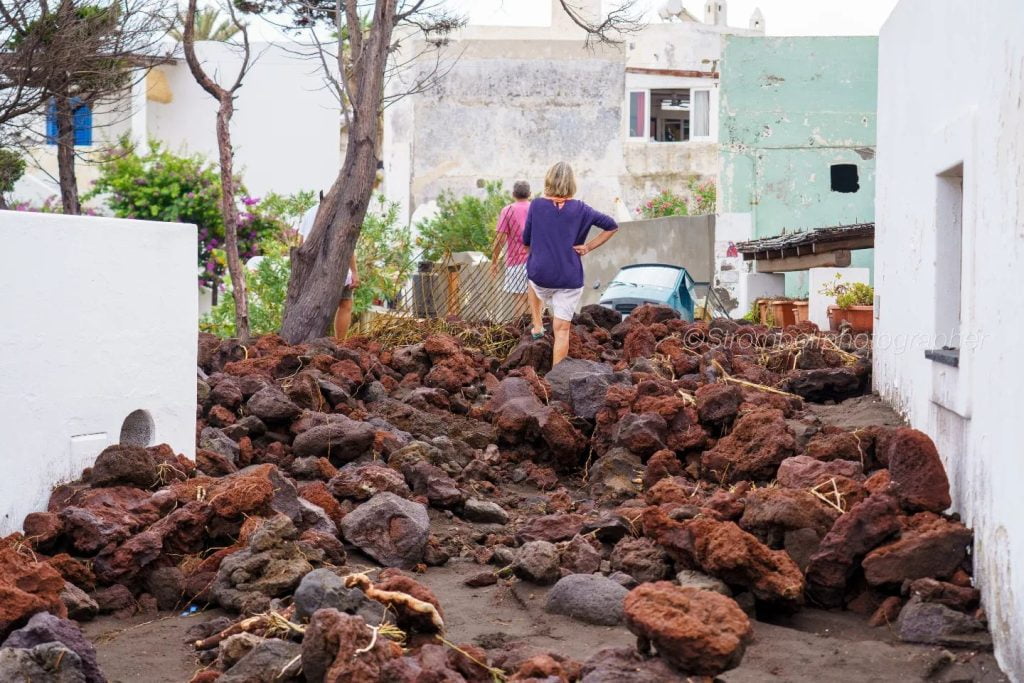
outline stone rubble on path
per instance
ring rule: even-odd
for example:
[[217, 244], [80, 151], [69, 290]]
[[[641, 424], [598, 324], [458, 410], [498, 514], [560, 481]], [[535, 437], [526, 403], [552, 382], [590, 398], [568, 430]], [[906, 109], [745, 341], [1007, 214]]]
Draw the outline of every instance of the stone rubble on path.
[[[200, 334], [195, 461], [167, 447], [111, 446], [76, 481], [55, 487], [47, 508], [27, 516], [22, 532], [0, 539], [0, 672], [31, 671], [37, 680], [102, 681], [92, 647], [70, 621], [214, 605], [238, 616], [192, 632], [203, 669], [193, 681], [491, 681], [499, 668], [509, 680], [616, 681], [628, 670], [637, 682], [709, 678], [739, 665], [753, 630], [750, 614], [788, 613], [810, 606], [854, 609], [912, 642], [990, 647], [983, 609], [970, 575], [971, 530], [949, 514], [949, 483], [931, 439], [911, 428], [878, 426], [851, 431], [822, 424], [803, 410], [805, 401], [842, 400], [870, 388], [870, 355], [803, 322], [784, 331], [726, 321], [687, 323], [665, 307], [641, 306], [626, 320], [607, 308], [585, 307], [573, 324], [568, 362], [549, 370], [550, 340], [532, 341], [523, 327], [508, 326], [509, 352], [495, 358], [473, 346], [472, 336], [429, 335], [413, 345], [385, 348], [371, 339], [289, 345], [269, 334], [243, 349], [237, 342]], [[464, 582], [478, 591], [500, 590], [519, 580], [549, 587], [544, 607], [553, 614], [634, 632], [639, 649], [598, 649], [585, 661], [508, 645], [444, 644], [445, 607], [416, 576], [455, 558], [480, 565]]]

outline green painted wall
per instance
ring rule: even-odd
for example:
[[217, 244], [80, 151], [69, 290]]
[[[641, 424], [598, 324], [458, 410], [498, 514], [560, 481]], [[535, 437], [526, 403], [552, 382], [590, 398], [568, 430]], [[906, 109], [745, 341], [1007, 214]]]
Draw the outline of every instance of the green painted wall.
[[[720, 90], [720, 138], [722, 163], [719, 186], [720, 212], [752, 213], [755, 238], [874, 219], [877, 58], [877, 37], [798, 37], [770, 38], [726, 36], [722, 59]], [[860, 189], [854, 193], [832, 192], [830, 167], [834, 164], [857, 164]], [[787, 287], [794, 296], [806, 293], [804, 277], [788, 277]], [[854, 253], [854, 266], [870, 266], [874, 260], [871, 249]]]

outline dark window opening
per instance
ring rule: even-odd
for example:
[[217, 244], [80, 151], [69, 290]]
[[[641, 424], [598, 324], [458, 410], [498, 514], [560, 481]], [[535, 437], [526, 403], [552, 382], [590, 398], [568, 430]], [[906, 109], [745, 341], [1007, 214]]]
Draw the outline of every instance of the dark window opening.
[[855, 193], [860, 189], [859, 184], [858, 168], [856, 164], [836, 164], [831, 166], [831, 190], [835, 192], [846, 193]]

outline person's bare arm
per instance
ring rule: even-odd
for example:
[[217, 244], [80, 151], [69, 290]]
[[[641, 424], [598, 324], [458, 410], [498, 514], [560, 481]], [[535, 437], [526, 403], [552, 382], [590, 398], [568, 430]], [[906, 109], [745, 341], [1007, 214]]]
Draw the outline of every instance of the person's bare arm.
[[617, 230], [607, 230], [602, 232], [589, 242], [582, 245], [578, 245], [574, 246], [574, 249], [581, 257], [601, 246], [613, 237]]

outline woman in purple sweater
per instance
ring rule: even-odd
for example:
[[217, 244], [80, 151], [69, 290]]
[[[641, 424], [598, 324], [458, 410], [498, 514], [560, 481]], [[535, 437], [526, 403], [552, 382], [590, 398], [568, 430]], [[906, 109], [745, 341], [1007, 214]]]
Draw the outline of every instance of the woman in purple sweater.
[[[614, 219], [593, 209], [581, 201], [571, 198], [577, 193], [573, 169], [565, 162], [557, 162], [548, 172], [545, 179], [544, 196], [532, 200], [521, 239], [528, 250], [527, 273], [529, 283], [528, 294], [532, 319], [532, 332], [535, 339], [542, 337], [544, 332], [542, 315], [544, 305], [551, 309], [554, 335], [553, 366], [566, 357], [568, 350], [570, 323], [580, 299], [584, 282], [582, 257], [611, 239], [618, 226]], [[603, 232], [588, 243], [586, 239], [592, 226], [602, 227]]]

